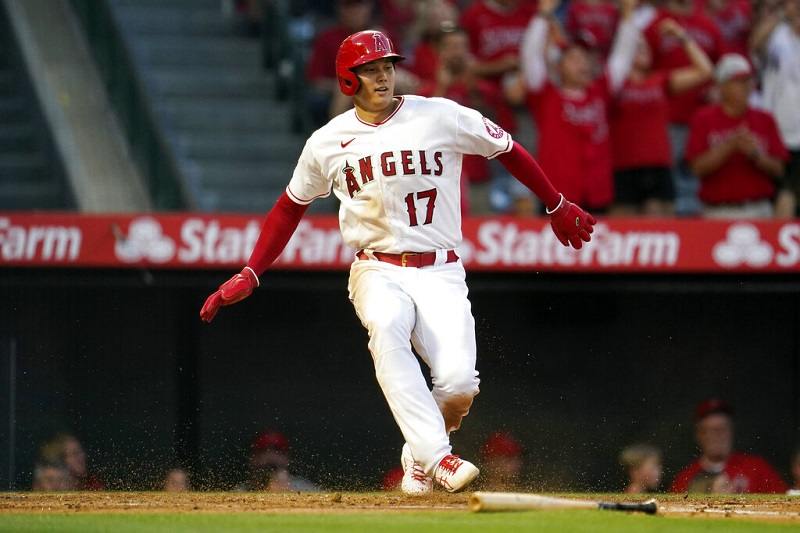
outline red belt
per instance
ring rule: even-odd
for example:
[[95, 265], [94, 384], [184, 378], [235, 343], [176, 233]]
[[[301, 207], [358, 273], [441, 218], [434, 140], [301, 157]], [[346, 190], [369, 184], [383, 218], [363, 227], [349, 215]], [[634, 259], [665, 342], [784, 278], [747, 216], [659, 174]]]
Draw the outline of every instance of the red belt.
[[[430, 252], [413, 252], [393, 253], [373, 252], [374, 259], [399, 266], [420, 268], [434, 265], [436, 261], [437, 253], [432, 251]], [[459, 257], [454, 250], [448, 250], [445, 263], [452, 263], [458, 261]], [[371, 258], [361, 249], [355, 256], [361, 260], [366, 260]]]

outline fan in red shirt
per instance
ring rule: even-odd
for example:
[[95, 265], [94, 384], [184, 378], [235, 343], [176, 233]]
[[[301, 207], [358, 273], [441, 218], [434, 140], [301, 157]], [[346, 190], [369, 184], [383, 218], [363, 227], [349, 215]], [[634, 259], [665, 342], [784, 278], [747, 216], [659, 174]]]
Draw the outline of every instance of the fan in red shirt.
[[747, 0], [699, 0], [698, 10], [703, 11], [717, 26], [721, 35], [724, 51], [731, 53], [738, 53], [746, 57], [749, 53], [748, 42], [753, 21], [752, 4]]
[[566, 17], [566, 30], [573, 39], [579, 39], [593, 42], [604, 58], [609, 53], [614, 37], [619, 15], [617, 6], [609, 0], [573, 0], [569, 5]]
[[561, 52], [557, 67], [560, 84], [548, 80], [545, 54], [552, 15], [558, 4], [558, 0], [541, 0], [539, 15], [532, 20], [523, 43], [523, 81], [529, 109], [535, 119], [539, 133], [538, 160], [553, 182], [596, 211], [608, 208], [613, 199], [612, 162], [609, 137], [608, 108], [613, 94], [619, 90], [627, 77], [635, 52], [638, 32], [631, 18], [635, 0], [626, 0], [622, 6], [622, 20], [604, 75], [594, 79], [590, 56], [580, 43], [571, 42]]
[[[644, 35], [653, 53], [653, 62], [656, 69], [670, 70], [691, 66], [692, 62], [678, 36], [662, 32], [661, 23], [664, 19], [673, 19], [682, 27], [713, 61], [717, 60], [724, 48], [720, 32], [715, 23], [706, 16], [693, 8], [692, 0], [670, 0], [663, 9], [659, 10], [655, 18], [645, 30]], [[705, 93], [709, 86], [704, 86], [672, 97], [670, 101], [670, 122], [680, 124], [688, 124], [694, 111], [704, 103]]]
[[372, 18], [373, 8], [373, 0], [337, 0], [337, 24], [319, 33], [315, 39], [312, 48], [306, 67], [306, 78], [310, 83], [307, 97], [311, 117], [315, 127], [326, 123], [329, 119], [329, 109], [333, 94], [338, 92], [338, 84], [335, 69], [335, 61], [337, 52], [343, 40], [353, 33], [366, 29], [369, 25]]
[[[476, 74], [492, 82], [500, 89], [502, 77], [508, 73], [516, 71], [519, 67], [519, 56], [522, 39], [529, 21], [536, 12], [536, 2], [529, 0], [476, 0], [462, 15], [460, 23], [469, 36], [471, 49], [476, 60], [474, 70]], [[516, 131], [516, 125], [512, 110], [507, 105], [503, 105], [498, 114], [497, 121], [499, 125], [508, 131]]]
[[[478, 110], [485, 116], [494, 117], [502, 96], [495, 85], [475, 75], [471, 67], [472, 60], [469, 51], [468, 37], [462, 28], [444, 25], [436, 39], [438, 59], [438, 67], [434, 78], [423, 82], [417, 92], [420, 96], [433, 97], [444, 97]], [[477, 211], [485, 213], [489, 210], [489, 193], [487, 183], [490, 177], [489, 161], [481, 156], [465, 155], [463, 159], [461, 180], [462, 186], [462, 214], [469, 213], [473, 201]]]
[[751, 108], [748, 101], [752, 86], [750, 64], [745, 58], [737, 54], [726, 54], [719, 62], [715, 75], [719, 86], [720, 103], [701, 109], [693, 118], [686, 155], [694, 173], [701, 178], [700, 198], [705, 204], [704, 215], [711, 217], [769, 217], [773, 216], [772, 199], [777, 195], [776, 181], [782, 177], [785, 163], [788, 159], [788, 153], [781, 140], [775, 121], [769, 113]]
[[[669, 71], [689, 66], [691, 62], [678, 38], [660, 32], [660, 22], [667, 17], [677, 21], [714, 62], [724, 51], [721, 36], [715, 23], [694, 8], [693, 0], [668, 0], [664, 7], [658, 11], [655, 17], [645, 31], [645, 36], [653, 53], [654, 65], [656, 69]], [[694, 112], [705, 103], [706, 95], [709, 86], [704, 84], [693, 89], [669, 96], [670, 120], [669, 133], [672, 152], [672, 176], [675, 189], [675, 212], [680, 215], [696, 215], [701, 209], [697, 194], [699, 183], [696, 177], [692, 175], [685, 161], [685, 149], [688, 132], [688, 124]]]
[[701, 456], [682, 470], [674, 479], [670, 491], [675, 492], [734, 493], [785, 493], [788, 487], [785, 482], [769, 463], [759, 456], [733, 451], [733, 410], [727, 402], [719, 399], [710, 399], [699, 404], [695, 413], [696, 439], [701, 451]]
[[378, 0], [378, 6], [380, 10], [381, 19], [386, 31], [395, 37], [395, 42], [405, 42], [405, 33], [409, 28], [413, 26], [416, 15], [414, 7], [414, 0]]
[[457, 7], [449, 0], [430, 0], [416, 3], [417, 34], [409, 45], [414, 51], [407, 60], [407, 68], [422, 81], [430, 81], [435, 79], [439, 68], [438, 61], [437, 40], [443, 27], [455, 27], [459, 14]]
[[610, 214], [629, 215], [668, 216], [672, 214], [674, 191], [671, 174], [671, 153], [668, 134], [669, 109], [668, 96], [693, 88], [711, 78], [713, 66], [709, 58], [681, 26], [671, 19], [664, 19], [661, 23], [660, 32], [678, 37], [692, 62], [692, 66], [666, 71], [653, 71], [651, 52], [645, 40], [640, 39], [630, 75], [614, 99], [610, 117], [615, 189], [615, 202]]

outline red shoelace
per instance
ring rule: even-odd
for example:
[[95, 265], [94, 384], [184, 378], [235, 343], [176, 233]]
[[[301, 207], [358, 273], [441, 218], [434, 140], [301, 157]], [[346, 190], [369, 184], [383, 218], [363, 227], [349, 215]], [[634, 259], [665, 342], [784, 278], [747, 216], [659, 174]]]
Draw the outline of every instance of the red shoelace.
[[451, 474], [455, 473], [462, 463], [458, 455], [449, 455], [444, 457], [439, 464], [439, 468]]

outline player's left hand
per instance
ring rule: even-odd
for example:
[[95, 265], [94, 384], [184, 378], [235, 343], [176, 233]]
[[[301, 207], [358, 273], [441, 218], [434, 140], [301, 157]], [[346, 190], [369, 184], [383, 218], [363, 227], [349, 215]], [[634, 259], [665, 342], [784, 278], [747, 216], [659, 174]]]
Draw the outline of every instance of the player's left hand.
[[547, 211], [551, 219], [551, 226], [556, 236], [564, 246], [571, 246], [576, 249], [580, 249], [584, 241], [588, 243], [591, 239], [590, 235], [593, 231], [593, 226], [596, 222], [595, 218], [575, 204], [569, 201], [562, 195], [561, 200], [557, 207], [552, 211]]
[[259, 286], [259, 281], [254, 271], [249, 267], [245, 267], [240, 273], [235, 275], [219, 287], [219, 289], [209, 296], [206, 300], [200, 312], [200, 316], [203, 321], [210, 323], [217, 313], [220, 307], [234, 304], [249, 296], [255, 288]]

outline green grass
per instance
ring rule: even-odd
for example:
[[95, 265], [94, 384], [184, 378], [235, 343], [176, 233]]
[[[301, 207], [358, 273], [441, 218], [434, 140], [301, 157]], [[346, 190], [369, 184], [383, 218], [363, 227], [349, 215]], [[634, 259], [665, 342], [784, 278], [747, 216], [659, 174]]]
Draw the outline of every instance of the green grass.
[[112, 531], [116, 533], [151, 532], [286, 532], [299, 533], [334, 532], [423, 533], [427, 532], [450, 533], [550, 532], [555, 533], [588, 532], [596, 533], [659, 532], [720, 532], [733, 533], [746, 532], [799, 531], [800, 524], [778, 523], [750, 520], [630, 515], [622, 513], [594, 511], [537, 511], [514, 513], [474, 514], [464, 511], [423, 512], [307, 513], [267, 514], [246, 513], [226, 514], [117, 513], [79, 514], [0, 514], [0, 531], [27, 532], [46, 532], [51, 531], [84, 533]]

